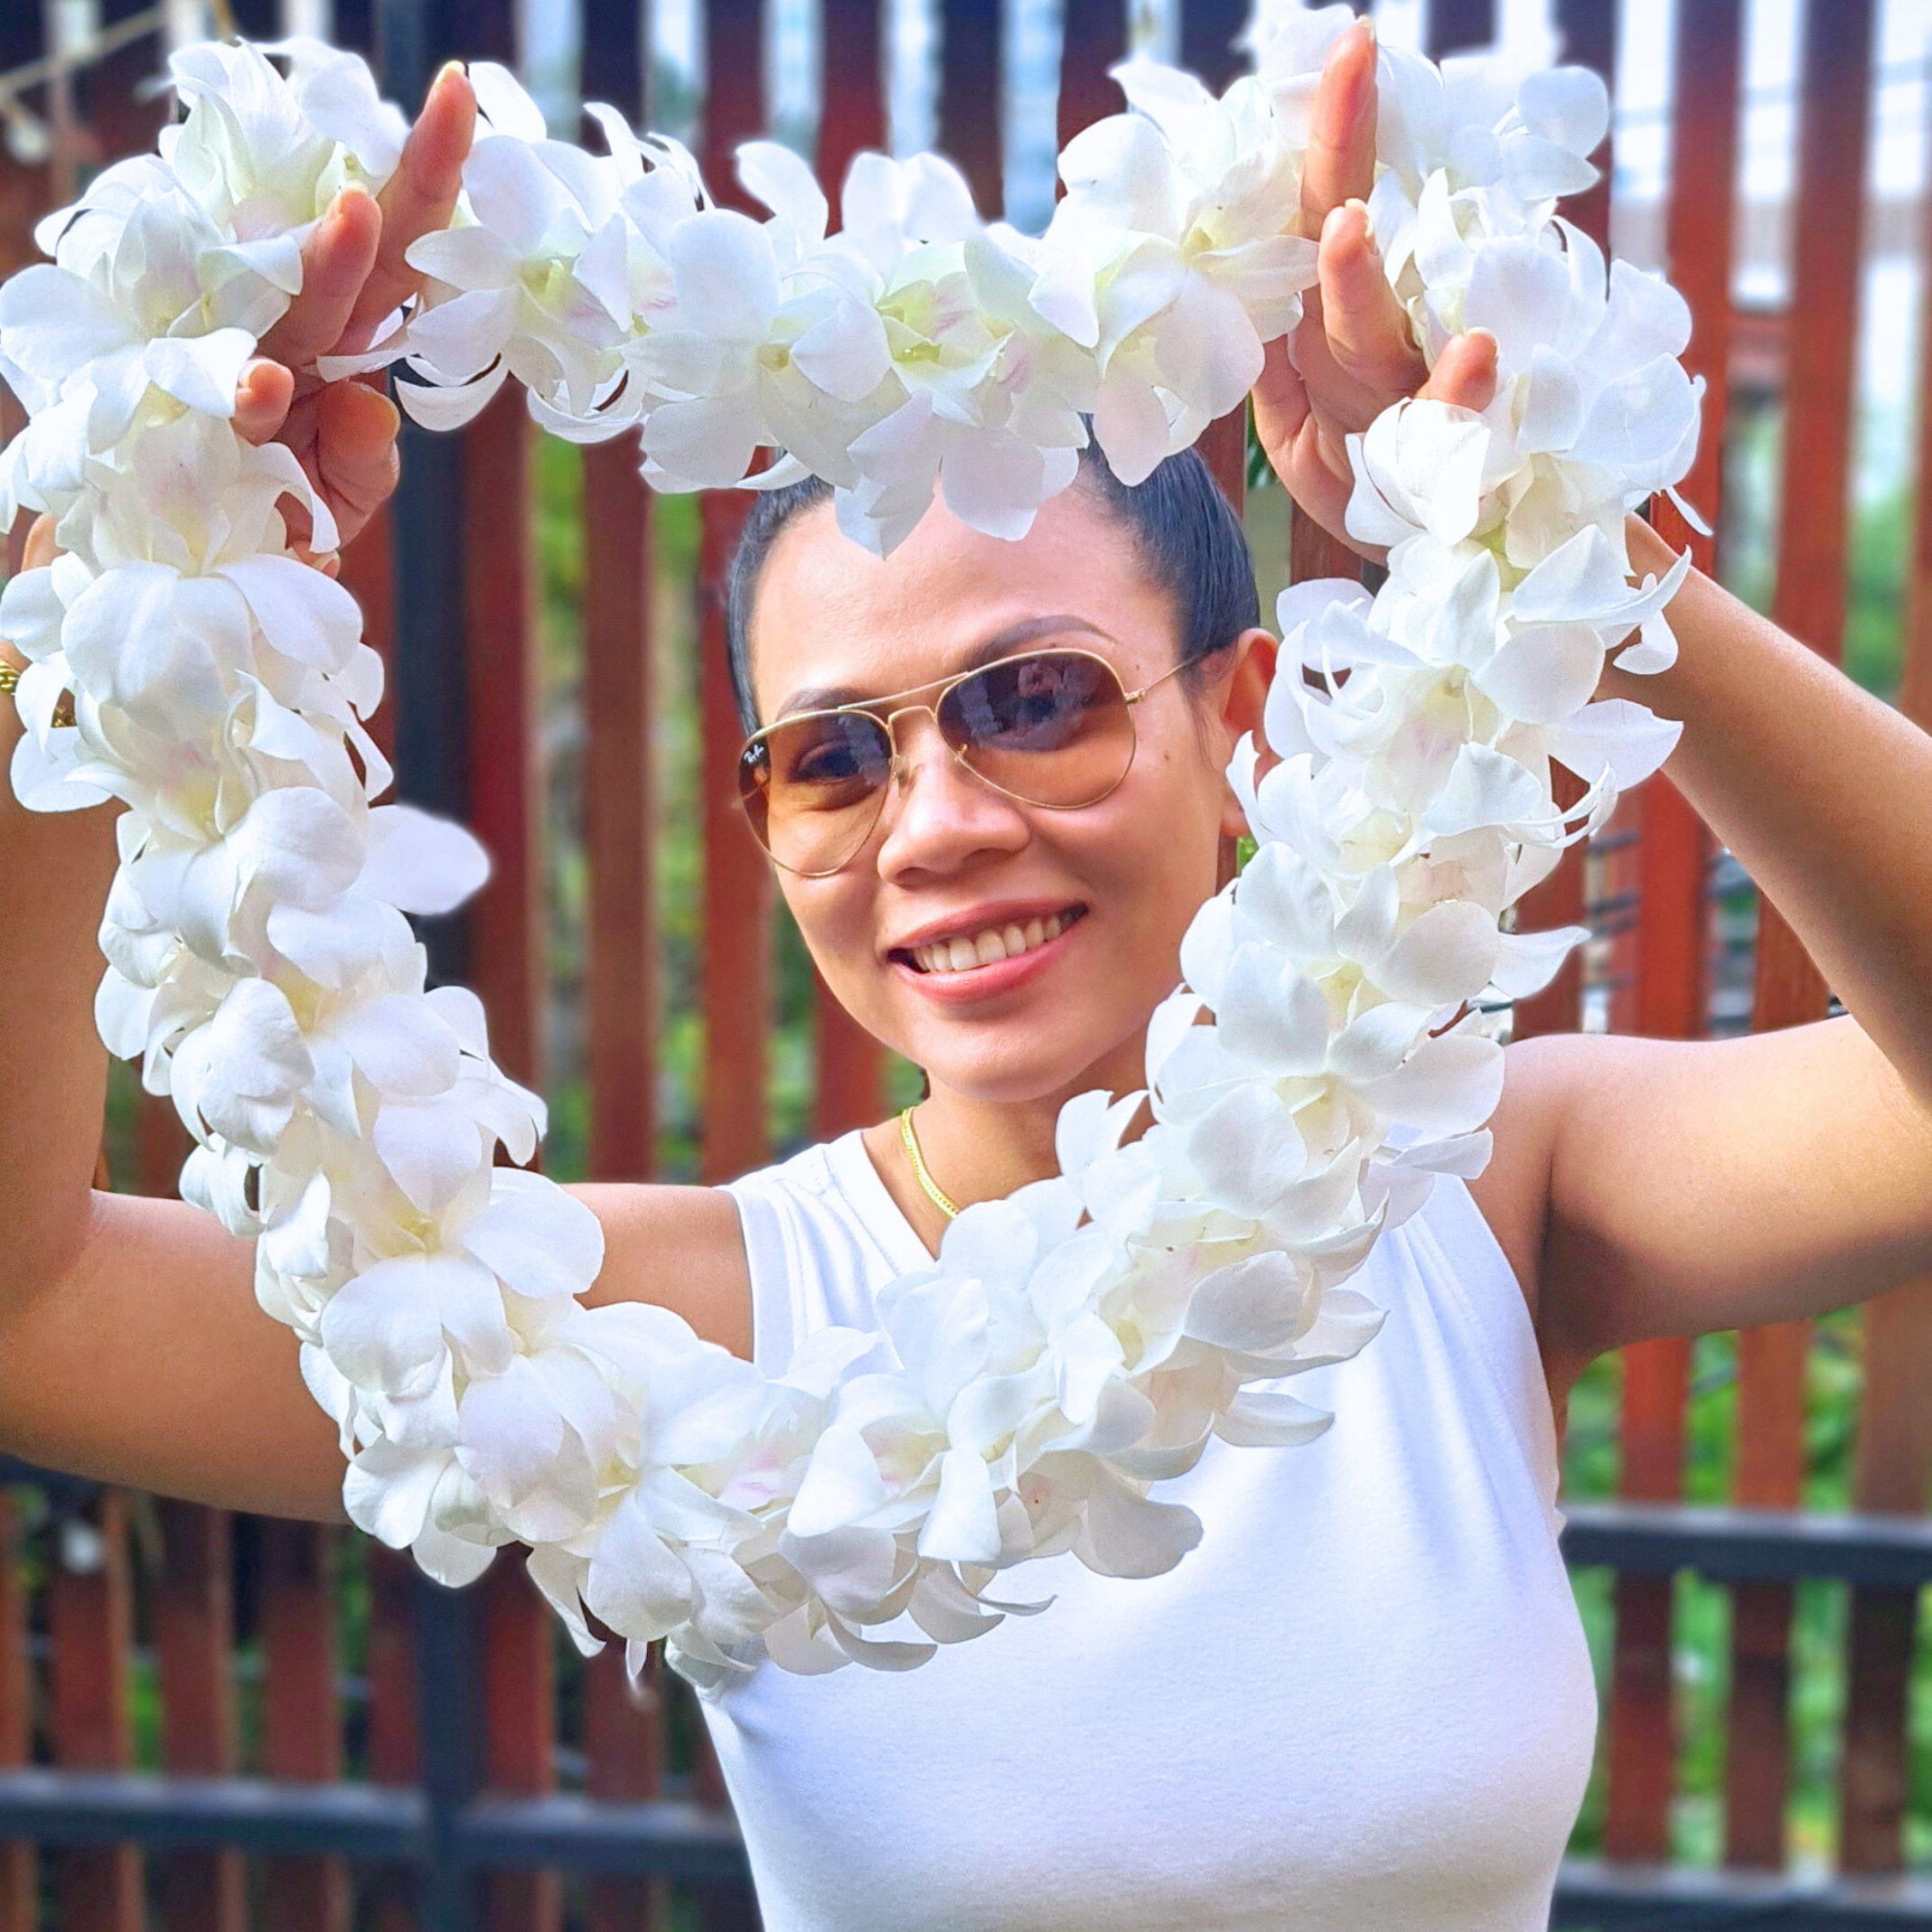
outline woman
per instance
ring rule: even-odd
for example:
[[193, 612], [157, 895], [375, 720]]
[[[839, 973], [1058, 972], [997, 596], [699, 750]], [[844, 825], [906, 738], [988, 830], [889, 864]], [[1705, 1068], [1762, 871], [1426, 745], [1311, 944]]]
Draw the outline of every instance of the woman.
[[[756, 1673], [710, 1712], [772, 1927], [1383, 1926], [1448, 1931], [1540, 1927], [1589, 1763], [1593, 1709], [1588, 1665], [1554, 1541], [1552, 1406], [1595, 1355], [1634, 1340], [1806, 1315], [1877, 1292], [1932, 1264], [1932, 744], [1708, 582], [1693, 576], [1669, 611], [1683, 654], [1642, 696], [1685, 727], [1672, 774], [1781, 907], [1845, 1004], [1847, 1018], [1724, 1046], [1564, 1037], [1513, 1046], [1490, 1168], [1472, 1186], [1449, 1180], [1375, 1251], [1363, 1282], [1390, 1320], [1361, 1360], [1316, 1374], [1336, 1426], [1295, 1454], [1215, 1449], [1168, 1493], [1202, 1517], [1203, 1546], [1168, 1576], [1124, 1582], [1054, 1559], [1013, 1580], [1066, 1600], [902, 1677]], [[952, 1210], [1051, 1172], [1055, 1116], [1074, 1093], [1138, 1086], [1148, 1014], [1176, 980], [1178, 940], [1242, 822], [1222, 774], [1239, 735], [1258, 728], [1272, 660], [1234, 525], [1189, 458], [1130, 494], [1093, 464], [1017, 545], [976, 535], [937, 509], [886, 561], [849, 545], [810, 489], [761, 505], [734, 579], [734, 661], [753, 725], [861, 701], [891, 718], [894, 762], [850, 801], [857, 835], [806, 849], [766, 822], [783, 890], [829, 984], [863, 1025], [926, 1069], [932, 1095], [916, 1111], [720, 1190], [588, 1188], [608, 1239], [599, 1297], [661, 1300], [708, 1337], [779, 1370], [800, 1336], [831, 1319], [867, 1324], [877, 1289], [934, 1249]], [[0, 967], [38, 1002], [0, 1030], [0, 1440], [33, 1460], [249, 1510], [335, 1517], [341, 1464], [284, 1336], [252, 1306], [249, 1251], [181, 1205], [90, 1194], [104, 1066], [90, 1019], [94, 924], [114, 857], [102, 818], [32, 820], [7, 800], [2, 851], [13, 890]], [[1374, 159], [1374, 42], [1359, 29], [1336, 48], [1315, 110], [1303, 221], [1321, 240], [1321, 294], [1255, 399], [1263, 443], [1297, 500], [1336, 532], [1348, 490], [1344, 437], [1412, 390], [1480, 408], [1493, 380], [1493, 343], [1459, 340], [1424, 382], [1358, 202]], [[344, 198], [311, 239], [303, 297], [243, 380], [238, 419], [297, 447], [350, 533], [393, 483], [394, 411], [372, 392], [298, 380], [317, 353], [357, 348], [408, 287], [407, 243], [447, 219], [473, 109], [464, 80], [441, 77], [383, 205]], [[1072, 650], [1102, 661], [1099, 699], [1131, 696], [1136, 746], [1107, 795], [1073, 811], [1031, 805], [949, 756], [932, 707], [975, 673], [1051, 684]], [[1665, 548], [1637, 526], [1638, 567], [1661, 568]]]

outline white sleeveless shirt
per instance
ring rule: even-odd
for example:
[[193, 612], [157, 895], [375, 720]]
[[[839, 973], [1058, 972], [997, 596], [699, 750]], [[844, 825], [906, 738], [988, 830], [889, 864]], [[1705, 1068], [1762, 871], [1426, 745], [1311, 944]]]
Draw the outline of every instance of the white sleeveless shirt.
[[[1383, 1330], [1355, 1361], [1295, 1378], [1294, 1393], [1336, 1413], [1334, 1427], [1311, 1446], [1261, 1450], [1212, 1442], [1196, 1470], [1156, 1492], [1197, 1512], [1204, 1538], [1174, 1571], [1153, 1580], [1102, 1578], [1065, 1553], [1012, 1572], [1005, 1595], [1055, 1603], [903, 1673], [792, 1676], [765, 1663], [706, 1711], [744, 1834], [768, 1932], [1545, 1932], [1555, 1875], [1590, 1771], [1596, 1712], [1591, 1666], [1556, 1541], [1557, 1441], [1532, 1327], [1513, 1271], [1462, 1182], [1440, 1178], [1425, 1208], [1381, 1241], [1357, 1285], [1389, 1311]], [[930, 1264], [855, 1133], [731, 1184], [747, 1243], [758, 1365], [783, 1373], [796, 1338], [830, 1323], [873, 1329], [877, 1291], [897, 1272]]]

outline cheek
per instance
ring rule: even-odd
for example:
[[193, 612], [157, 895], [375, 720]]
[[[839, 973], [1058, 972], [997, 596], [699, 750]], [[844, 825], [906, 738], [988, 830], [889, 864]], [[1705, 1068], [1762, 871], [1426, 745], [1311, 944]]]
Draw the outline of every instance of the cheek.
[[780, 892], [819, 971], [841, 1005], [863, 1021], [885, 975], [873, 952], [877, 927], [877, 878], [857, 865], [825, 880], [801, 880], [780, 872]]

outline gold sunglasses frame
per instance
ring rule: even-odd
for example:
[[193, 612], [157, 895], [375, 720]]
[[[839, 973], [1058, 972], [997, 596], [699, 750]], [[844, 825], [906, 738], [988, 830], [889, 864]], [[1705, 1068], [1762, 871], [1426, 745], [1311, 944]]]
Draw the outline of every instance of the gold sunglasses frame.
[[[748, 736], [740, 750], [736, 768], [780, 727], [818, 718], [861, 715], [880, 725], [887, 736], [889, 756], [885, 781], [877, 787], [878, 807], [854, 850], [834, 866], [812, 872], [789, 866], [752, 830], [761, 849], [774, 865], [802, 878], [831, 877], [856, 860], [872, 837], [895, 784], [904, 779], [908, 768], [897, 745], [896, 720], [919, 710], [931, 716], [953, 761], [987, 789], [1035, 810], [1079, 811], [1102, 803], [1126, 780], [1139, 750], [1132, 708], [1159, 686], [1186, 669], [1191, 660], [1182, 660], [1138, 689], [1128, 690], [1117, 667], [1100, 653], [1075, 646], [1054, 646], [1020, 652], [872, 700], [789, 714]], [[1121, 770], [1106, 789], [1092, 798], [1066, 806], [1042, 804], [999, 784], [967, 763], [963, 749], [952, 746], [939, 726], [938, 710], [953, 690], [976, 677], [1034, 658], [1083, 658], [1101, 666], [1120, 691], [1127, 708], [1130, 744]], [[749, 798], [740, 784], [737, 801], [751, 825]], [[928, 691], [935, 693], [927, 703], [905, 704], [900, 701]]]

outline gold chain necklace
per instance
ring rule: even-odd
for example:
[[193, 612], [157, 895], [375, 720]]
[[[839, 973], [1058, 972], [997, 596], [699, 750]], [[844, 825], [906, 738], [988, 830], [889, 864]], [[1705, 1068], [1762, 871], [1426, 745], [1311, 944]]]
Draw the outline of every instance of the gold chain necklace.
[[955, 1219], [961, 1211], [933, 1177], [924, 1162], [913, 1123], [914, 1106], [908, 1105], [899, 1117], [900, 1137], [909, 1159], [914, 1178], [924, 1193], [949, 1220]]

